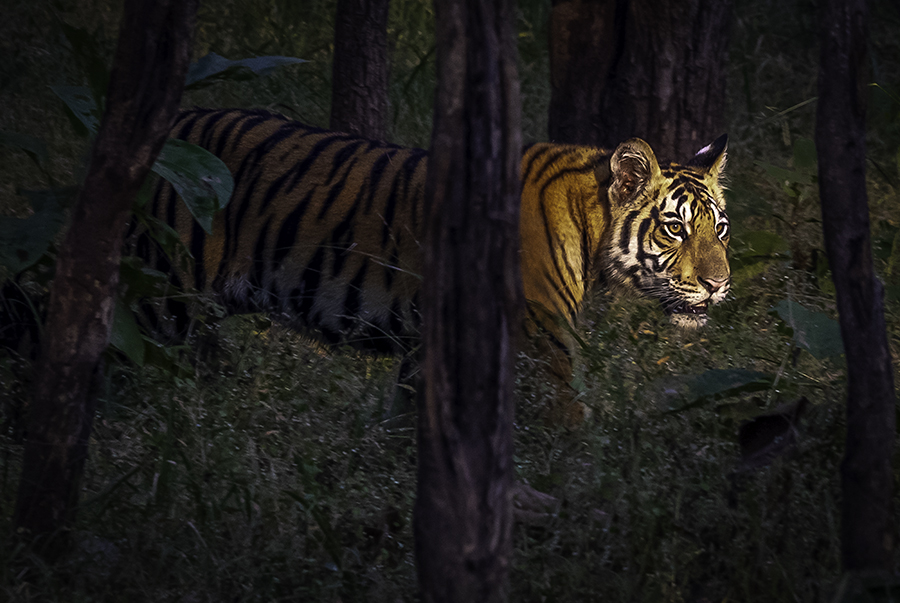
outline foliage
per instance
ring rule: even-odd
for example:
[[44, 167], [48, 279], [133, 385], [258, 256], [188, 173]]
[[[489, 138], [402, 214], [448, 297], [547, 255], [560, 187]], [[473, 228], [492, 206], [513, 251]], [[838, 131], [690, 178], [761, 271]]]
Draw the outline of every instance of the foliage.
[[230, 198], [234, 187], [232, 174], [220, 159], [199, 146], [175, 139], [168, 139], [152, 169], [172, 184], [179, 196], [184, 201], [194, 218], [208, 234], [212, 232], [212, 224], [215, 213], [224, 208]]
[[65, 210], [68, 195], [51, 189], [43, 191], [21, 191], [29, 200], [33, 214], [29, 218], [7, 217], [0, 218], [0, 265], [13, 274], [18, 274], [37, 263], [47, 251], [65, 221]]
[[[581, 397], [594, 416], [577, 434], [547, 427], [541, 418], [549, 390], [540, 356], [521, 354], [517, 388], [516, 477], [560, 499], [559, 511], [534, 524], [517, 524], [511, 601], [828, 601], [853, 590], [840, 581], [838, 479], [843, 437], [844, 370], [834, 333], [835, 304], [820, 232], [811, 139], [816, 75], [815, 22], [805, 3], [736, 2], [729, 83], [729, 213], [733, 226], [734, 289], [725, 303], [711, 309], [710, 326], [693, 334], [673, 330], [654, 303], [599, 293], [584, 313]], [[200, 328], [182, 347], [166, 348], [142, 338], [142, 348], [121, 342], [132, 362], [119, 355], [109, 358], [84, 486], [85, 501], [76, 530], [79, 551], [55, 574], [30, 564], [28, 551], [0, 545], [0, 599], [15, 601], [203, 601], [208, 600], [415, 601], [411, 516], [415, 485], [415, 440], [407, 417], [392, 414], [396, 360], [325, 351], [263, 318], [227, 318], [219, 328]], [[0, 210], [13, 229], [52, 200], [21, 197], [18, 191], [69, 190], [78, 182], [87, 141], [74, 133], [49, 82], [91, 84], [57, 20], [90, 32], [92, 55], [110, 59], [120, 7], [110, 0], [61, 1], [55, 6], [12, 0], [7, 22], [27, 25], [0, 31], [0, 47], [10, 51], [0, 70], [2, 100]], [[253, 81], [230, 81], [187, 92], [186, 105], [269, 107], [317, 126], [328, 124], [333, 1], [227, 0], [200, 9], [197, 56], [247, 57], [270, 54], [308, 59]], [[873, 2], [870, 108], [870, 206], [876, 264], [887, 285], [889, 336], [895, 353], [900, 342], [899, 268], [900, 104], [893, 101], [900, 77], [897, 7], [887, 2]], [[393, 142], [428, 146], [432, 105], [434, 48], [429, 1], [399, 0], [391, 4]], [[525, 139], [544, 140], [547, 100], [546, 20], [549, 3], [520, 2], [519, 29]], [[7, 535], [21, 456], [21, 405], [29, 364], [16, 354], [0, 352], [0, 516]], [[794, 448], [758, 469], [742, 470], [737, 435], [743, 422], [803, 397], [810, 401]], [[122, 266], [126, 308], [166, 286], [165, 276], [128, 261]], [[42, 288], [47, 263], [37, 262], [18, 286]]]
[[786, 324], [789, 330], [789, 334], [797, 345], [806, 349], [817, 358], [822, 358], [841, 355], [843, 351], [839, 325], [836, 321], [820, 313], [812, 312], [800, 305], [789, 300], [782, 300], [773, 309]]
[[237, 60], [229, 60], [214, 53], [210, 52], [191, 65], [185, 83], [186, 89], [197, 89], [208, 86], [220, 81], [238, 81], [253, 80], [260, 75], [267, 75], [280, 66], [303, 63], [304, 60], [292, 57], [277, 56], [259, 57]]
[[[151, 170], [169, 182], [184, 202], [194, 218], [208, 233], [212, 232], [213, 216], [229, 202], [234, 187], [232, 175], [221, 159], [200, 146], [170, 138], [164, 144]], [[22, 193], [30, 198], [33, 212], [28, 219], [0, 218], [0, 267], [17, 278], [45, 255], [55, 257], [49, 245], [58, 235], [64, 222], [66, 206], [59, 200], [67, 201], [71, 198], [52, 189]], [[50, 86], [63, 103], [76, 134], [94, 137], [99, 131], [109, 74], [95, 38], [83, 29], [61, 22], [60, 27], [91, 86]], [[185, 85], [188, 89], [197, 89], [222, 81], [244, 81], [268, 74], [280, 66], [300, 63], [304, 60], [284, 56], [262, 57], [231, 61], [211, 52], [190, 66]], [[137, 321], [123, 299], [118, 299], [109, 343], [139, 366], [144, 365], [145, 349], [162, 351], [149, 356], [162, 361], [162, 366], [175, 366], [171, 351], [164, 349], [142, 333]], [[148, 180], [135, 202], [135, 220], [142, 222], [172, 260], [190, 257], [170, 227], [142, 210], [153, 188]], [[20, 134], [5, 134], [2, 139], [7, 145], [25, 152], [41, 169], [46, 153], [43, 140]], [[159, 281], [158, 276], [145, 271], [131, 274], [122, 283], [133, 290], [147, 290], [149, 281]], [[151, 284], [154, 293], [161, 297], [159, 289]], [[140, 301], [132, 294], [132, 302]]]

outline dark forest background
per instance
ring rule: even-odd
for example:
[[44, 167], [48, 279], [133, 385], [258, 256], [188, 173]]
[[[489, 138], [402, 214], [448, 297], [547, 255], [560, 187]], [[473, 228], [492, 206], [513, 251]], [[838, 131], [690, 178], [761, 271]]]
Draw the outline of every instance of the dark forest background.
[[[552, 513], [515, 526], [511, 601], [830, 601], [838, 589], [841, 566], [839, 469], [844, 439], [845, 368], [837, 332], [834, 294], [822, 241], [813, 139], [819, 62], [815, 2], [735, 1], [725, 75], [734, 288], [727, 302], [712, 309], [710, 326], [694, 334], [676, 331], [653, 303], [599, 292], [584, 315], [580, 400], [594, 411], [591, 421], [575, 434], [543, 423], [541, 413], [550, 385], [533, 375], [542, 358], [520, 354], [515, 433], [517, 478], [556, 498]], [[326, 351], [260, 317], [237, 317], [214, 323], [212, 306], [204, 341], [175, 350], [183, 371], [148, 360], [141, 368], [116, 351], [109, 354], [75, 533], [76, 551], [64, 572], [20, 571], [27, 550], [0, 545], [0, 598], [11, 600], [208, 601], [231, 600], [412, 601], [416, 590], [410, 517], [415, 489], [415, 439], [410, 419], [391, 406], [399, 361]], [[0, 27], [0, 210], [4, 217], [29, 215], [38, 201], [29, 191], [75, 186], [84, 176], [88, 140], [74, 128], [52, 86], [83, 85], [87, 79], [61, 23], [83, 29], [97, 53], [111, 60], [121, 16], [119, 2], [31, 2], [8, 0]], [[226, 81], [186, 93], [182, 106], [266, 107], [313, 125], [328, 126], [331, 111], [331, 70], [336, 2], [270, 1], [204, 3], [198, 16], [193, 59], [211, 52], [233, 59], [264, 55], [294, 56], [308, 61], [244, 82]], [[867, 162], [869, 203], [876, 268], [886, 287], [886, 321], [894, 359], [900, 344], [900, 11], [891, 1], [870, 2]], [[428, 148], [434, 103], [434, 14], [428, 1], [394, 0], [388, 17], [389, 95], [386, 140]], [[548, 36], [549, 3], [524, 0], [517, 13], [524, 142], [546, 140], [550, 102]], [[0, 353], [0, 530], [8, 534], [21, 460], [21, 414], [35, 376], [26, 349]], [[36, 292], [46, 286], [46, 269], [39, 266], [19, 286]], [[43, 142], [28, 154], [16, 133]]]

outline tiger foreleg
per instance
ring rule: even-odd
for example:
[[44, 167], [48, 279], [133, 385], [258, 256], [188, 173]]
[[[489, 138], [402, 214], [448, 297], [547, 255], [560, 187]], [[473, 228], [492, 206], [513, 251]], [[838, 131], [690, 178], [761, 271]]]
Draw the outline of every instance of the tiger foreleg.
[[[527, 330], [537, 358], [546, 359], [544, 375], [551, 385], [553, 391], [544, 410], [545, 422], [551, 426], [562, 427], [568, 430], [578, 429], [592, 414], [591, 409], [580, 400], [583, 395], [581, 380], [573, 377], [577, 360], [575, 356], [576, 342], [563, 326], [557, 324], [548, 317], [541, 317], [542, 312], [532, 306], [530, 314], [532, 319], [527, 322]], [[542, 318], [547, 318], [539, 325], [537, 321]], [[554, 328], [546, 328], [549, 323]]]

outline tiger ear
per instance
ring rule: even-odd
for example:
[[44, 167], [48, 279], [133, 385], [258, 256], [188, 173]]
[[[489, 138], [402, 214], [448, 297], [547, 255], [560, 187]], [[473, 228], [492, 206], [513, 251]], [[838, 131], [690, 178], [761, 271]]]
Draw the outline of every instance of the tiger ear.
[[610, 160], [610, 168], [612, 179], [609, 189], [610, 201], [617, 206], [624, 206], [629, 204], [641, 194], [651, 182], [660, 177], [661, 173], [656, 157], [649, 145], [641, 139], [633, 138], [622, 143], [617, 147]]
[[701, 149], [688, 163], [688, 166], [701, 168], [706, 171], [717, 180], [721, 177], [726, 163], [727, 155], [726, 151], [728, 138], [727, 134], [723, 134], [710, 144]]

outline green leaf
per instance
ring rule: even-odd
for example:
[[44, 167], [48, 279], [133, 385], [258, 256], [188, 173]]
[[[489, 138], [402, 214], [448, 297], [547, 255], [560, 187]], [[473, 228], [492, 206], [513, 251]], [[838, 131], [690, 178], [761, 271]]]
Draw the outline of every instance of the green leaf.
[[700, 374], [682, 377], [681, 380], [686, 387], [683, 396], [686, 401], [682, 406], [673, 409], [669, 412], [678, 412], [699, 406], [709, 401], [715, 400], [752, 392], [766, 390], [770, 388], [774, 378], [771, 374], [745, 369], [710, 369]]
[[100, 110], [89, 88], [82, 86], [50, 86], [51, 90], [65, 103], [71, 117], [75, 119], [75, 123], [79, 123], [92, 135], [96, 135], [99, 130], [101, 115]]
[[230, 60], [211, 52], [190, 66], [189, 71], [185, 84], [185, 89], [195, 89], [203, 87], [222, 80], [243, 81], [267, 74], [276, 68], [285, 65], [303, 63], [307, 61], [298, 58], [282, 56], [267, 56], [236, 60]]
[[788, 250], [788, 244], [780, 235], [767, 231], [751, 231], [741, 233], [736, 236], [732, 246], [744, 256], [766, 257], [770, 257], [778, 255]]
[[774, 233], [766, 231], [743, 231], [735, 234], [731, 246], [731, 261], [733, 277], [736, 283], [751, 278], [762, 272], [769, 262], [783, 258], [788, 255], [788, 244], [782, 237]]
[[817, 166], [817, 157], [815, 144], [813, 140], [801, 137], [796, 140], [793, 146], [793, 150], [794, 168], [798, 170], [810, 173], [815, 173]]
[[779, 183], [790, 182], [807, 185], [812, 183], [812, 176], [798, 171], [789, 170], [760, 161], [756, 161], [755, 164], [764, 169], [771, 179]]
[[126, 303], [139, 299], [144, 299], [164, 296], [171, 288], [168, 275], [160, 271], [147, 267], [140, 258], [132, 257], [123, 257], [120, 266], [120, 285], [124, 286], [126, 292], [124, 298]]
[[692, 378], [688, 383], [688, 399], [716, 399], [748, 392], [767, 389], [772, 382], [772, 376], [768, 374], [746, 369], [710, 369]]
[[746, 263], [742, 262], [732, 261], [732, 266], [731, 270], [732, 276], [732, 280], [735, 285], [740, 285], [764, 273], [767, 269], [768, 263], [763, 261], [752, 262]]
[[227, 166], [217, 157], [202, 147], [177, 139], [168, 139], [152, 170], [170, 182], [186, 204], [194, 217], [207, 233], [211, 233], [214, 214], [228, 203], [233, 190], [233, 178]]
[[844, 351], [838, 322], [822, 313], [812, 311], [797, 303], [786, 299], [778, 303], [772, 310], [792, 329], [794, 342], [799, 346], [805, 348], [814, 356], [820, 359], [841, 355]]
[[144, 342], [138, 325], [131, 310], [121, 300], [117, 298], [113, 319], [113, 323], [110, 338], [110, 345], [122, 352], [138, 366], [144, 366]]
[[136, 217], [147, 229], [148, 234], [160, 247], [168, 259], [181, 270], [186, 272], [190, 271], [192, 256], [189, 249], [181, 239], [179, 233], [164, 221], [154, 216], [136, 212]]
[[[760, 415], [760, 407], [761, 401], [757, 396], [750, 398], [721, 404], [716, 407], [715, 411], [720, 418], [739, 422], [755, 418]], [[729, 438], [734, 437], [729, 433]]]
[[0, 265], [4, 266], [13, 274], [17, 274], [33, 265], [42, 257], [65, 222], [65, 207], [75, 193], [74, 189], [52, 189], [40, 191], [19, 191], [29, 199], [33, 212], [28, 218], [0, 217]]
[[23, 151], [41, 168], [47, 156], [46, 146], [43, 140], [23, 134], [12, 132], [0, 132], [0, 144], [9, 148]]

